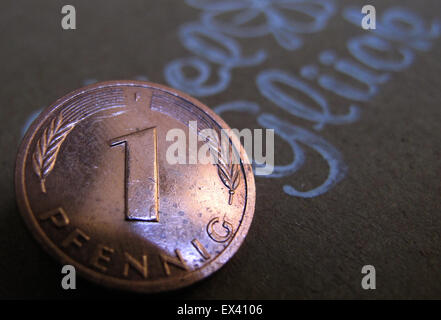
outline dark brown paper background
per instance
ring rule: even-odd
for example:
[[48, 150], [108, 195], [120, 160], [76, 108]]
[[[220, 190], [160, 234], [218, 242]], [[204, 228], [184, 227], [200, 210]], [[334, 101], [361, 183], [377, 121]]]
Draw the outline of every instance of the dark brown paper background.
[[[349, 169], [346, 178], [325, 194], [309, 199], [290, 197], [281, 190], [284, 184], [309, 188], [319, 185], [328, 174], [326, 162], [309, 149], [305, 166], [297, 174], [279, 179], [256, 178], [257, 196], [255, 217], [245, 243], [227, 265], [208, 279], [183, 290], [154, 296], [168, 298], [261, 298], [265, 299], [308, 298], [441, 298], [441, 81], [441, 38], [437, 38], [428, 52], [416, 52], [415, 62], [410, 68], [393, 74], [390, 82], [380, 86], [379, 94], [367, 103], [359, 103], [363, 114], [358, 122], [348, 125], [328, 125], [319, 134], [341, 152]], [[22, 222], [17, 209], [13, 187], [13, 169], [22, 127], [31, 113], [50, 104], [63, 95], [82, 86], [85, 79], [109, 80], [131, 79], [144, 74], [150, 81], [166, 84], [163, 71], [166, 64], [175, 59], [193, 55], [180, 42], [177, 33], [179, 25], [197, 20], [200, 12], [181, 1], [77, 1], [5, 1], [0, 11], [0, 80], [0, 142], [0, 298], [132, 297], [129, 293], [107, 290], [79, 278], [75, 292], [61, 290], [61, 267], [38, 246]], [[366, 32], [343, 20], [340, 13], [345, 5], [375, 3], [378, 17], [385, 8], [399, 5], [413, 10], [427, 22], [441, 17], [440, 0], [360, 1], [339, 0], [338, 12], [323, 31], [303, 36], [305, 44], [300, 50], [290, 52], [281, 48], [271, 36], [239, 40], [246, 54], [265, 47], [270, 57], [258, 66], [232, 69], [232, 82], [223, 93], [199, 99], [210, 107], [233, 100], [250, 100], [258, 103], [264, 111], [312, 131], [312, 124], [290, 115], [267, 100], [257, 90], [255, 79], [260, 69], [277, 68], [297, 74], [301, 66], [317, 61], [317, 54], [325, 49], [333, 49], [342, 56], [349, 57], [344, 45], [350, 37]], [[60, 26], [61, 6], [72, 3], [77, 9], [77, 31], [63, 31]], [[361, 267], [366, 264], [375, 265], [377, 273], [377, 290], [365, 291], [361, 288]], [[223, 117], [233, 127], [259, 128], [254, 117], [238, 113], [228, 113]], [[281, 164], [290, 162], [293, 155], [285, 142], [276, 138], [276, 162]], [[332, 106], [348, 106], [348, 101], [327, 94], [327, 98]]]

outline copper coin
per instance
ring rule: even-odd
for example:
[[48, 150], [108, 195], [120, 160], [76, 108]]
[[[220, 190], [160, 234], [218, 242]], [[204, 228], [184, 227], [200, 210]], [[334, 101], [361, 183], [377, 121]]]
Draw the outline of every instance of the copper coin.
[[197, 147], [201, 147], [209, 140], [200, 133], [209, 128], [217, 131], [230, 128], [223, 120], [200, 102], [185, 94], [157, 84], [135, 81], [113, 81], [95, 84], [75, 91], [59, 99], [36, 119], [26, 134], [18, 153], [15, 176], [17, 201], [22, 215], [28, 227], [43, 247], [63, 265], [73, 265], [79, 274], [92, 281], [111, 287], [143, 292], [156, 292], [186, 286], [206, 277], [224, 265], [238, 250], [248, 231], [253, 217], [255, 202], [255, 187], [253, 173], [246, 154], [237, 138], [231, 136], [230, 147], [239, 153], [240, 160], [238, 164], [231, 162], [207, 163], [186, 159], [184, 163], [170, 161], [176, 139], [168, 137], [173, 130], [191, 134], [190, 120], [196, 123]]

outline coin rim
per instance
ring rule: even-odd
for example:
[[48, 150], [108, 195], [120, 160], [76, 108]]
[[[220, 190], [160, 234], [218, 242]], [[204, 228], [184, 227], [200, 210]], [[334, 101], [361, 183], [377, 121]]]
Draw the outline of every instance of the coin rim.
[[42, 112], [33, 122], [27, 131], [20, 145], [17, 157], [15, 171], [15, 184], [16, 198], [20, 213], [25, 223], [35, 238], [51, 256], [64, 265], [69, 264], [73, 265], [81, 276], [93, 282], [107, 287], [147, 293], [151, 293], [182, 288], [205, 278], [217, 271], [236, 253], [246, 237], [254, 215], [256, 197], [254, 175], [246, 153], [237, 137], [233, 136], [232, 141], [235, 146], [240, 146], [240, 152], [246, 184], [246, 204], [239, 227], [227, 247], [215, 258], [200, 268], [187, 273], [177, 278], [162, 278], [154, 280], [142, 280], [138, 281], [122, 279], [100, 273], [90, 267], [71, 258], [53, 243], [40, 226], [27, 198], [25, 187], [25, 172], [27, 155], [35, 135], [48, 116], [67, 101], [78, 95], [101, 88], [124, 86], [150, 88], [162, 91], [184, 99], [200, 109], [219, 124], [223, 129], [230, 129], [224, 120], [201, 102], [190, 96], [178, 90], [162, 85], [144, 81], [118, 80], [97, 83], [80, 88], [60, 98]]

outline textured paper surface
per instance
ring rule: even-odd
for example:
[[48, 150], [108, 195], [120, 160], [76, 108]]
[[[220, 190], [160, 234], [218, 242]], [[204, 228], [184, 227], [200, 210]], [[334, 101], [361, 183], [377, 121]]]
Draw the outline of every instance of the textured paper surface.
[[[247, 57], [263, 49], [268, 57], [256, 65], [230, 68], [230, 82], [222, 92], [197, 98], [211, 107], [234, 101], [252, 101], [261, 108], [254, 113], [230, 112], [221, 115], [233, 127], [261, 128], [258, 117], [268, 113], [318, 136], [338, 151], [347, 169], [345, 177], [322, 194], [311, 198], [290, 196], [282, 189], [286, 184], [303, 191], [314, 189], [325, 181], [329, 172], [328, 161], [313, 149], [299, 142], [305, 157], [304, 165], [296, 172], [279, 178], [256, 178], [257, 196], [255, 217], [246, 241], [234, 258], [217, 273], [200, 283], [180, 291], [159, 295], [158, 297], [193, 298], [272, 298], [441, 298], [441, 110], [440, 106], [441, 36], [430, 40], [431, 47], [424, 50], [412, 49], [414, 57], [412, 64], [400, 71], [390, 71], [390, 80], [378, 86], [378, 93], [364, 102], [354, 102], [321, 89], [315, 80], [306, 80], [299, 75], [302, 67], [314, 64], [320, 67], [320, 73], [337, 73], [318, 62], [318, 55], [325, 50], [332, 50], [341, 58], [352, 58], [346, 47], [350, 39], [370, 32], [343, 19], [343, 11], [350, 5], [365, 2], [335, 0], [334, 13], [321, 31], [298, 35], [304, 43], [297, 50], [289, 50], [280, 45], [273, 34], [245, 38], [233, 37]], [[32, 113], [47, 106], [63, 95], [90, 82], [120, 79], [146, 79], [171, 86], [165, 75], [166, 66], [178, 59], [197, 56], [184, 46], [178, 31], [184, 24], [198, 22], [204, 10], [192, 7], [182, 1], [68, 1], [77, 8], [77, 30], [65, 31], [60, 27], [62, 1], [9, 1], [0, 11], [1, 49], [1, 107], [0, 111], [1, 143], [0, 167], [2, 179], [0, 186], [0, 297], [82, 297], [131, 296], [98, 287], [80, 279], [75, 292], [66, 292], [61, 289], [61, 267], [39, 247], [23, 224], [17, 210], [13, 188], [13, 171], [16, 152], [23, 127]], [[347, 113], [351, 104], [356, 104], [361, 112], [358, 121], [345, 124], [327, 124], [320, 130], [314, 128], [315, 123], [291, 114], [263, 96], [256, 83], [257, 76], [268, 69], [279, 69], [293, 74], [321, 92], [335, 114]], [[369, 1], [376, 6], [378, 21], [386, 9], [399, 6], [415, 13], [428, 28], [435, 19], [441, 19], [440, 1], [385, 1]], [[276, 137], [276, 165], [287, 165], [296, 157], [287, 141]], [[377, 290], [366, 291], [361, 288], [361, 267], [367, 264], [374, 265], [377, 272]], [[219, 64], [209, 62], [211, 70], [209, 83], [217, 83]], [[296, 98], [297, 91], [285, 89]], [[391, 55], [391, 59], [400, 60], [400, 55]]]

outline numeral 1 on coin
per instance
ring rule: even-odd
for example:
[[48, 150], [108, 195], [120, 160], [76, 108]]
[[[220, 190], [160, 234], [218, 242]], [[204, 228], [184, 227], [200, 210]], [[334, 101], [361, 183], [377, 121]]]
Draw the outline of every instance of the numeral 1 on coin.
[[125, 216], [126, 220], [137, 220], [155, 222], [159, 222], [158, 205], [158, 176], [157, 153], [157, 138], [156, 127], [149, 128], [124, 136], [114, 139], [110, 143], [111, 147], [124, 146], [125, 150]]

